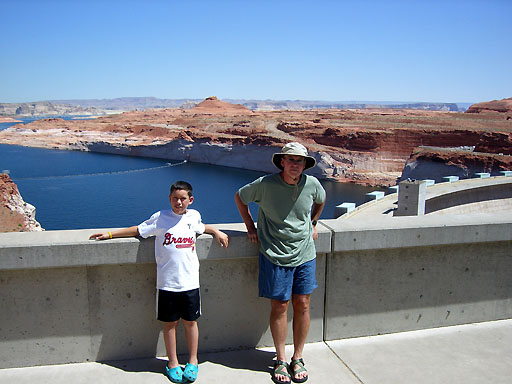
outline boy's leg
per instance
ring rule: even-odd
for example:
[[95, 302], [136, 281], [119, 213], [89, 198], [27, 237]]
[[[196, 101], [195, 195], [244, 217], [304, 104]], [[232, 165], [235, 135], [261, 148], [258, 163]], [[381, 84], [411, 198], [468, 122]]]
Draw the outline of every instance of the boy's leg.
[[191, 321], [183, 320], [185, 330], [185, 334], [188, 348], [189, 352], [189, 360], [188, 362], [194, 365], [198, 366], [198, 356], [197, 358], [198, 350], [198, 343], [199, 337], [198, 326], [197, 321]]
[[163, 335], [167, 354], [169, 362], [168, 363], [168, 367], [172, 369], [178, 367], [179, 365], [176, 349], [176, 329], [178, 324], [178, 320], [173, 322], [163, 322]]

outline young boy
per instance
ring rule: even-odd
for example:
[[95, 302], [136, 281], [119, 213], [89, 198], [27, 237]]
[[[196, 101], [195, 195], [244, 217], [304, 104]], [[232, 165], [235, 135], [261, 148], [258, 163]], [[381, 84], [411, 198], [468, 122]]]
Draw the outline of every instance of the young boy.
[[[163, 332], [166, 349], [169, 361], [165, 369], [166, 376], [174, 383], [194, 382], [197, 378], [198, 368], [197, 352], [199, 339], [197, 321], [201, 314], [200, 305], [199, 280], [199, 261], [197, 256], [195, 243], [197, 235], [204, 233], [213, 234], [220, 246], [228, 247], [228, 236], [223, 232], [202, 223], [200, 213], [187, 207], [193, 203], [192, 187], [188, 182], [178, 181], [171, 186], [169, 198], [173, 210], [163, 210], [154, 214], [146, 221], [138, 225], [112, 232], [92, 234], [89, 239], [103, 240], [118, 237], [126, 237], [141, 236], [145, 238], [155, 235], [155, 257], [157, 265], [157, 319], [163, 322]], [[179, 366], [176, 350], [176, 330], [180, 317], [183, 321], [189, 353], [189, 360], [184, 370]]]

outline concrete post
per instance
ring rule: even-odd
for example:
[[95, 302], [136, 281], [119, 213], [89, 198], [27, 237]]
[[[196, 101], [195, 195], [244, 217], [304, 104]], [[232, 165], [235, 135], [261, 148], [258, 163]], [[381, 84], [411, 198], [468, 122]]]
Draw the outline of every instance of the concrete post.
[[398, 208], [394, 212], [394, 216], [415, 216], [424, 215], [425, 211], [426, 187], [426, 182], [422, 180], [411, 181], [405, 180], [399, 183], [398, 204]]
[[443, 179], [445, 182], [454, 182], [459, 180], [459, 176], [447, 176], [443, 177]]
[[334, 218], [337, 218], [341, 216], [354, 210], [355, 208], [355, 203], [347, 202], [345, 202], [335, 207]]
[[372, 191], [374, 192], [367, 193], [366, 196], [366, 202], [377, 200], [379, 200], [384, 197], [385, 193], [381, 191]]
[[389, 194], [398, 193], [398, 187], [399, 189], [398, 185], [394, 185], [396, 186], [392, 186], [388, 187], [388, 192]]

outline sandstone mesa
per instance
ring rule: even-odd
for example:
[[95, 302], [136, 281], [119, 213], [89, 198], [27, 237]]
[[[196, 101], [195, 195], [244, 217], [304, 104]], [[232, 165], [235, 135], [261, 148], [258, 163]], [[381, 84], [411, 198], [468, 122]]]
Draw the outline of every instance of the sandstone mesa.
[[469, 107], [466, 113], [476, 113], [489, 114], [500, 115], [507, 120], [512, 120], [512, 98], [509, 98], [500, 100], [495, 100], [488, 102], [483, 102], [475, 104]]

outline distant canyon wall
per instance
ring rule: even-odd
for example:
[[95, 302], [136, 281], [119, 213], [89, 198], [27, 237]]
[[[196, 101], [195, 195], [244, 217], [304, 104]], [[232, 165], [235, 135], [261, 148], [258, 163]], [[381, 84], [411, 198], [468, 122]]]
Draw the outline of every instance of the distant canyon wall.
[[[418, 178], [434, 178], [437, 174], [440, 180], [451, 173], [463, 177], [471, 177], [472, 173], [481, 172], [488, 172], [496, 174], [501, 170], [512, 169], [512, 134], [485, 132], [449, 131], [436, 134], [427, 131], [417, 132], [398, 130], [384, 133], [367, 133], [314, 137], [317, 143], [331, 146], [335, 145], [345, 149], [338, 151], [327, 150], [313, 151], [309, 153], [317, 160], [317, 166], [306, 172], [321, 179], [327, 179], [371, 185], [394, 185], [397, 181], [407, 177]], [[277, 171], [271, 160], [273, 154], [280, 151], [283, 143], [243, 144], [231, 141], [222, 143], [205, 139], [191, 141], [179, 139], [163, 144], [137, 145], [122, 145], [105, 142], [95, 142], [86, 144], [80, 148], [88, 151], [176, 160], [184, 160], [201, 163], [240, 168], [270, 173]], [[411, 172], [412, 165], [416, 162], [431, 165]]]
[[[241, 145], [234, 143], [218, 143], [205, 140], [193, 142], [179, 139], [165, 144], [137, 145], [133, 146], [114, 144], [106, 142], [97, 142], [79, 145], [78, 149], [96, 152], [124, 155], [156, 158], [172, 160], [185, 160], [193, 162], [246, 169], [251, 170], [272, 173], [278, 171], [271, 160], [274, 153], [279, 152], [284, 144], [249, 144]], [[309, 153], [317, 160], [317, 165], [306, 172], [321, 179], [337, 179], [345, 181], [349, 181], [354, 174], [348, 173], [344, 164], [348, 162], [357, 167], [363, 164], [378, 172], [380, 168], [387, 168], [382, 165], [382, 161], [369, 154], [353, 154], [349, 160], [345, 157], [336, 154], [321, 151]], [[399, 159], [401, 168], [404, 162]]]
[[[19, 117], [46, 116], [87, 115], [103, 115], [115, 112], [156, 109], [175, 108], [191, 109], [198, 105], [203, 100], [193, 99], [162, 99], [151, 97], [126, 97], [112, 99], [54, 100], [17, 103], [0, 103], [0, 116]], [[459, 105], [455, 103], [398, 103], [362, 102], [338, 102], [291, 100], [243, 100], [227, 99], [226, 101], [235, 104], [239, 104], [253, 111], [313, 110], [326, 109], [407, 109], [460, 112], [466, 110], [464, 104]]]
[[49, 102], [34, 102], [32, 103], [0, 103], [0, 116], [15, 117], [26, 117], [49, 116], [82, 115], [80, 116], [104, 115], [106, 111], [92, 107], [83, 107], [74, 105], [56, 104]]

